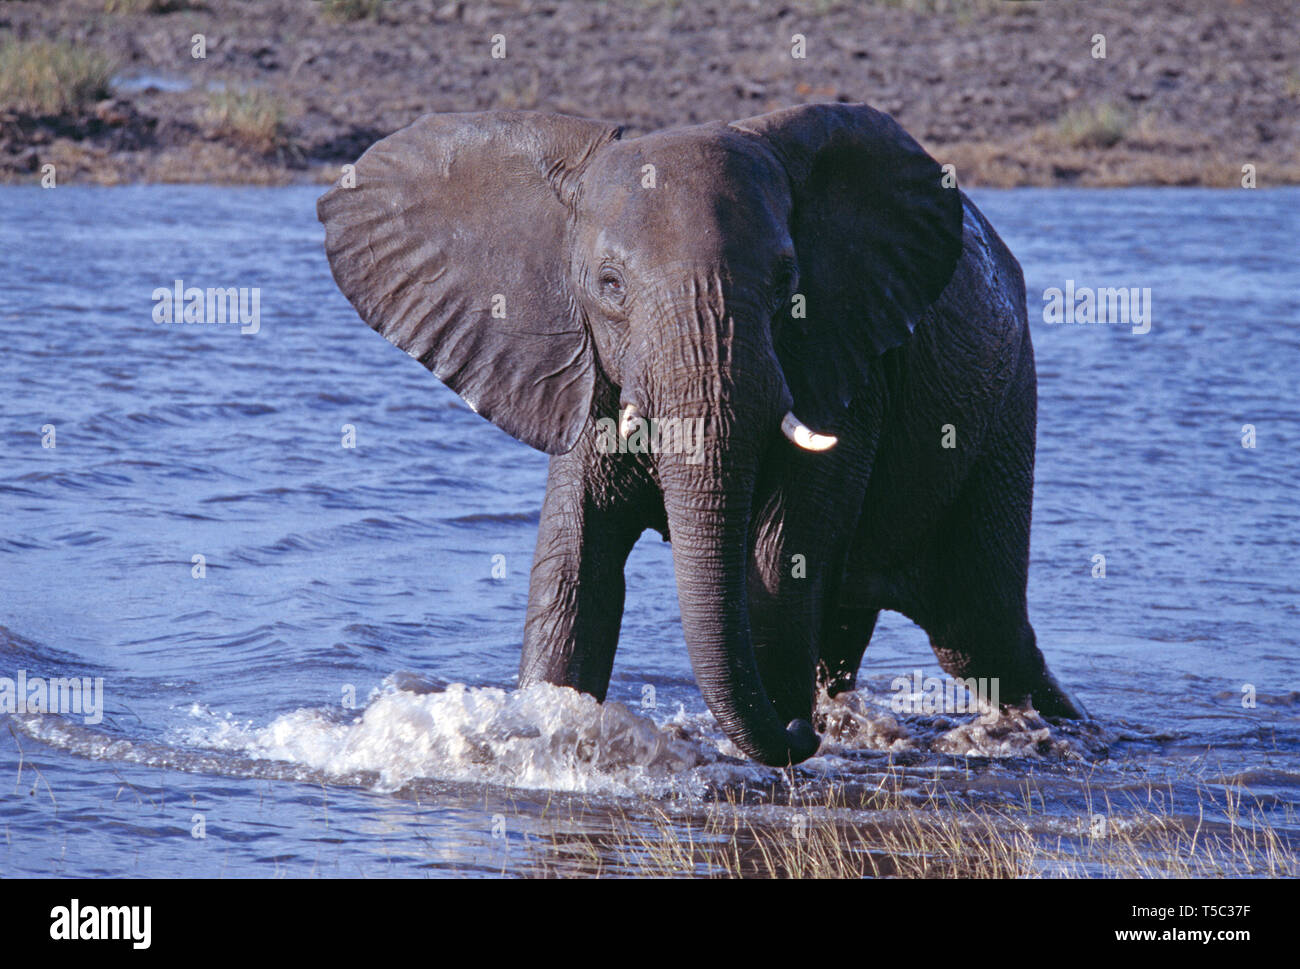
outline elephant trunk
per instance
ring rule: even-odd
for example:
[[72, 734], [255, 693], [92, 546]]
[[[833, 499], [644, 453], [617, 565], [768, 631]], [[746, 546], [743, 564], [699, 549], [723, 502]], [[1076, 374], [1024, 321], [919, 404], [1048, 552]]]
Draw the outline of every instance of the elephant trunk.
[[671, 539], [683, 630], [696, 680], [706, 703], [730, 739], [750, 758], [769, 765], [784, 766], [805, 760], [816, 752], [820, 742], [811, 724], [801, 718], [784, 725], [763, 685], [751, 638], [747, 589], [749, 554], [748, 539], [758, 451], [777, 434], [780, 409], [771, 420], [754, 413], [739, 417], [712, 412], [705, 420], [704, 444], [693, 456], [680, 453], [660, 455], [659, 469]]

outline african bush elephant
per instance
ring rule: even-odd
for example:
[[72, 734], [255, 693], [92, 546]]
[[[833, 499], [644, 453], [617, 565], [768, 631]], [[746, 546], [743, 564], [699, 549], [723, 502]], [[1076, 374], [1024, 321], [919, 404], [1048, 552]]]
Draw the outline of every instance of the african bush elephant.
[[[685, 640], [702, 696], [728, 736], [748, 756], [770, 765], [800, 762], [819, 748], [811, 721], [819, 674], [832, 694], [851, 688], [880, 609], [898, 610], [926, 629], [941, 666], [954, 677], [999, 677], [1003, 703], [1031, 701], [1047, 717], [1083, 715], [1049, 673], [1027, 617], [1026, 590], [1036, 419], [1036, 380], [1020, 266], [976, 207], [893, 119], [864, 105], [800, 106], [729, 124], [714, 122], [625, 139], [618, 125], [525, 111], [429, 115], [375, 144], [318, 204], [334, 279], [368, 324], [431, 370], [479, 413], [515, 437], [552, 455], [530, 587], [519, 685], [545, 681], [605, 697], [619, 634], [626, 558], [643, 530], [655, 529], [671, 542]], [[679, 429], [656, 441], [655, 423]]]

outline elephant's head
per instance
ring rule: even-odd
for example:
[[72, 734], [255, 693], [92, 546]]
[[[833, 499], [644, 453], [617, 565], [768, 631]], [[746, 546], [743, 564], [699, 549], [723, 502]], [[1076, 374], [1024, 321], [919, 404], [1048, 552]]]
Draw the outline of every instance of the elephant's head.
[[633, 417], [688, 420], [703, 428], [703, 454], [664, 451], [652, 457], [669, 524], [686, 642], [704, 699], [732, 740], [754, 759], [773, 764], [796, 762], [815, 753], [818, 738], [805, 720], [782, 724], [761, 683], [750, 638], [746, 589], [749, 517], [760, 457], [770, 448], [827, 447], [848, 402], [863, 385], [871, 358], [906, 340], [919, 315], [946, 285], [961, 251], [960, 193], [942, 185], [942, 170], [891, 118], [862, 105], [817, 105], [790, 109], [731, 124], [713, 123], [623, 140], [618, 126], [533, 112], [429, 115], [375, 145], [357, 163], [354, 186], [337, 185], [318, 203], [334, 278], [368, 324], [428, 367], [474, 409], [520, 440], [551, 453], [566, 452], [605, 415], [591, 412], [602, 380], [617, 392], [624, 429]]

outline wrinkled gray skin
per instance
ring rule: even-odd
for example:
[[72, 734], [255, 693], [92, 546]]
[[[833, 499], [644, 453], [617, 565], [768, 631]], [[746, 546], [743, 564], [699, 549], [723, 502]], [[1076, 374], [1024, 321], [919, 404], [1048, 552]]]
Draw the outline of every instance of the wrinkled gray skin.
[[[1028, 620], [1025, 600], [1035, 438], [1036, 380], [1019, 265], [978, 210], [891, 118], [862, 105], [819, 105], [624, 139], [614, 125], [538, 113], [431, 114], [378, 143], [358, 161], [355, 187], [336, 186], [318, 202], [335, 279], [366, 322], [427, 366], [481, 414], [521, 440], [552, 454], [529, 597], [519, 684], [547, 681], [605, 698], [620, 631], [626, 557], [643, 530], [656, 529], [671, 541], [685, 638], [701, 694], [729, 737], [750, 757], [774, 766], [802, 761], [818, 749], [811, 718], [819, 674], [832, 694], [851, 688], [880, 609], [898, 610], [926, 629], [942, 668], [955, 677], [999, 677], [1003, 703], [1031, 701], [1044, 716], [1080, 717], [1083, 713], [1050, 676]], [[596, 420], [617, 417], [628, 403], [648, 418], [703, 418], [704, 453], [609, 454]], [[838, 436], [837, 446], [818, 454], [794, 446], [778, 427], [790, 409], [814, 431]], [[956, 447], [941, 446], [948, 424]]]

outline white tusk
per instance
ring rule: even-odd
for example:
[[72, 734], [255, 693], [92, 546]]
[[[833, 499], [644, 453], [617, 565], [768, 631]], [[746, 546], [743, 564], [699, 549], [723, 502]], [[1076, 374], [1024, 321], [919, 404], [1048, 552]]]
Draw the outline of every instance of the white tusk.
[[800, 448], [811, 451], [824, 451], [834, 446], [838, 440], [836, 436], [819, 434], [813, 431], [805, 425], [791, 412], [787, 412], [781, 423], [781, 430], [786, 437]]
[[622, 415], [619, 428], [621, 437], [625, 439], [635, 430], [637, 422], [641, 419], [635, 404], [628, 404], [625, 408]]

